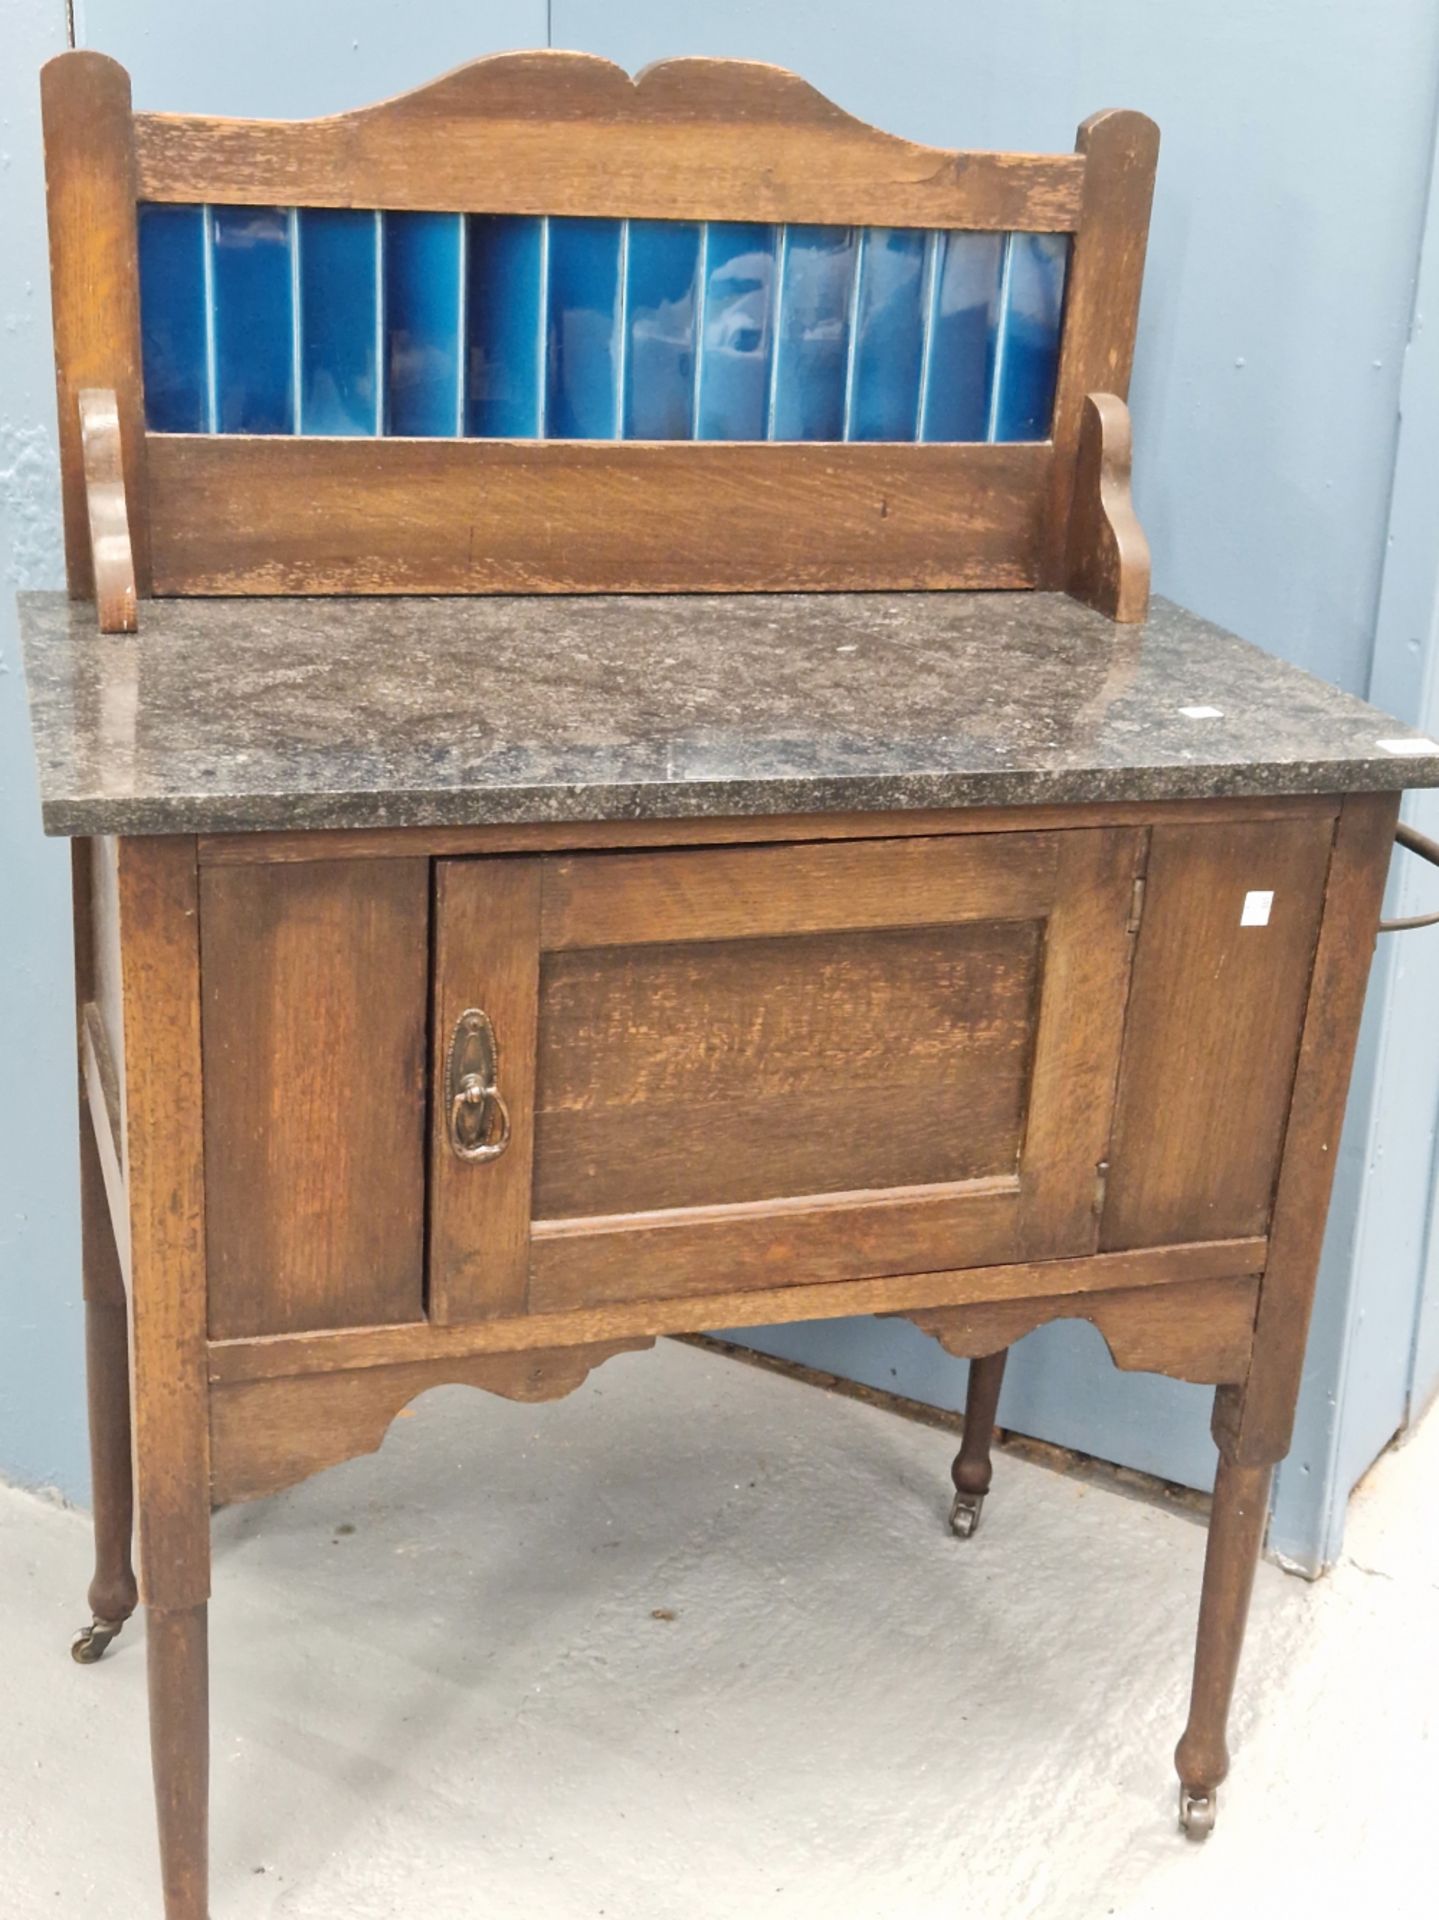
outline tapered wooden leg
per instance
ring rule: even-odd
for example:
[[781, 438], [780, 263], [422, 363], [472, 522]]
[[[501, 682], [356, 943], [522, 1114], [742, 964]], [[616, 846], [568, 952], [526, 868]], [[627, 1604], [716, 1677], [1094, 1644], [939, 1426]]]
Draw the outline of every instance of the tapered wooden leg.
[[956, 1491], [951, 1513], [951, 1526], [957, 1537], [968, 1538], [978, 1527], [985, 1499], [993, 1478], [991, 1454], [998, 1405], [1007, 1358], [1007, 1349], [971, 1360], [961, 1447], [950, 1470]]
[[206, 1609], [210, 1588], [210, 1477], [198, 927], [198, 876], [195, 841], [173, 837], [120, 839], [116, 851], [124, 1020], [125, 1146], [128, 1178], [134, 1445], [140, 1581], [146, 1610], [152, 1753], [167, 1920], [207, 1920], [208, 1699]]
[[1306, 1338], [1351, 1067], [1397, 815], [1391, 796], [1349, 795], [1340, 807], [1272, 1214], [1249, 1367], [1245, 1381], [1219, 1387], [1215, 1399], [1213, 1430], [1220, 1452], [1202, 1594], [1190, 1715], [1175, 1755], [1181, 1783], [1180, 1819], [1187, 1833], [1202, 1838], [1214, 1823], [1218, 1787], [1228, 1771], [1226, 1728], [1257, 1561], [1263, 1538], [1273, 1466], [1288, 1452], [1302, 1373]]
[[1201, 1599], [1189, 1720], [1174, 1755], [1181, 1785], [1180, 1820], [1186, 1833], [1202, 1839], [1212, 1830], [1217, 1806], [1217, 1790], [1230, 1768], [1226, 1732], [1255, 1574], [1265, 1529], [1273, 1468], [1271, 1464], [1241, 1465], [1221, 1454], [1213, 1501]]
[[207, 1920], [208, 1850], [208, 1781], [209, 1765], [207, 1607], [202, 1605], [175, 1610], [147, 1606], [146, 1618], [151, 1746], [158, 1822], [165, 1920]]
[[98, 1661], [137, 1606], [137, 1589], [132, 1560], [133, 1494], [127, 1305], [98, 1155], [88, 1113], [81, 1112], [82, 1239], [86, 1309], [86, 1346], [95, 1566], [88, 1597], [93, 1623], [75, 1636], [72, 1655], [82, 1665]]

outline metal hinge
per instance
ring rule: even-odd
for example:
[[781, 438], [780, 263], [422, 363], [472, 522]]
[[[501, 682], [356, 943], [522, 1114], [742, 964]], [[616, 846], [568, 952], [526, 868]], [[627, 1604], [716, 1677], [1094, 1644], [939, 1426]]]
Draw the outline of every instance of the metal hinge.
[[1111, 1163], [1106, 1159], [1097, 1164], [1095, 1174], [1094, 1201], [1094, 1214], [1097, 1220], [1103, 1216], [1107, 1194], [1107, 1182]]
[[1129, 935], [1135, 935], [1139, 930], [1143, 914], [1145, 900], [1146, 878], [1144, 873], [1140, 872], [1134, 877], [1129, 915], [1126, 930]]

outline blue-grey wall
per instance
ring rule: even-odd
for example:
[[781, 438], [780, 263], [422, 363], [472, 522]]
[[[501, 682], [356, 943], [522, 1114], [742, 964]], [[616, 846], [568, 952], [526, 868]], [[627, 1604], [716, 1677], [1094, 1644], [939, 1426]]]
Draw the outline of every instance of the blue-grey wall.
[[74, 1114], [73, 1021], [70, 1000], [68, 851], [41, 837], [15, 622], [14, 589], [61, 582], [54, 402], [36, 70], [66, 43], [61, 0], [8, 0], [0, 40], [0, 536], [0, 1471], [28, 1483], [81, 1493], [86, 1485]]
[[[240, 9], [210, 0], [78, 0], [77, 36], [129, 65], [140, 106], [279, 115], [332, 111], [404, 88], [478, 51], [549, 42], [606, 53], [631, 69], [676, 52], [745, 55], [793, 66], [848, 108], [894, 131], [939, 144], [1064, 149], [1083, 116], [1104, 105], [1140, 106], [1160, 121], [1164, 142], [1134, 390], [1139, 504], [1154, 546], [1158, 589], [1355, 691], [1374, 688], [1408, 719], [1434, 704], [1432, 503], [1410, 473], [1406, 554], [1383, 572], [1405, 357], [1433, 149], [1439, 13], [1430, 0], [1214, 0], [1202, 9], [1159, 8], [1149, 0], [890, 0], [798, 0], [767, 7], [735, 0], [502, 0], [464, 7], [436, 0], [331, 0], [302, 7], [264, 0]], [[0, 611], [0, 1047], [0, 1470], [81, 1495], [84, 1484], [76, 1299], [64, 857], [38, 840], [9, 605]], [[1308, 1565], [1333, 1544], [1334, 1491], [1398, 1425], [1415, 1366], [1415, 1320], [1427, 1252], [1438, 1044], [1409, 1038], [1432, 950], [1413, 949], [1375, 975], [1406, 1017], [1386, 1026], [1376, 998], [1343, 1158], [1296, 1462], [1284, 1477], [1276, 1535]], [[0, 78], [7, 166], [3, 363], [0, 367], [7, 579], [48, 583], [57, 576], [53, 442], [34, 68], [64, 41], [64, 0], [10, 0], [12, 57]], [[1044, 1328], [1020, 1346], [1001, 1410], [1008, 1423], [1194, 1484], [1208, 1482], [1207, 1393], [1113, 1370], [1089, 1328]], [[948, 1406], [962, 1398], [964, 1370], [903, 1322], [786, 1329], [768, 1345]], [[1433, 430], [1408, 453], [1420, 475]], [[1411, 373], [1405, 411], [1422, 407]]]
[[[1347, 1244], [1331, 1233], [1326, 1266], [1328, 1312], [1318, 1322], [1308, 1358], [1309, 1376], [1298, 1443], [1287, 1467], [1275, 1544], [1307, 1564], [1327, 1564], [1338, 1556], [1347, 1494], [1403, 1420], [1418, 1416], [1439, 1389], [1439, 1231], [1435, 1231], [1436, 1133], [1439, 1129], [1439, 938], [1438, 927], [1380, 940], [1360, 1074], [1351, 1105], [1343, 1171], [1347, 1192], [1358, 1195]], [[1439, 156], [1436, 149], [1412, 321], [1399, 394], [1399, 430], [1369, 697], [1439, 736], [1439, 336]], [[1439, 876], [1416, 861], [1401, 860], [1391, 882], [1389, 913], [1408, 915], [1439, 909]], [[1411, 795], [1405, 817], [1439, 839], [1439, 792]]]

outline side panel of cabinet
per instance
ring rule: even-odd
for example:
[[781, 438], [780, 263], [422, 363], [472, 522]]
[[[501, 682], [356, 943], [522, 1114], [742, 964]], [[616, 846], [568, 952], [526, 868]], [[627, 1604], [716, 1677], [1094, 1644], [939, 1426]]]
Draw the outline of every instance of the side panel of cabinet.
[[[125, 1091], [125, 1061], [119, 906], [118, 853], [116, 839], [110, 836], [93, 838], [88, 844], [88, 914], [92, 943], [92, 991], [116, 1081], [116, 1112], [123, 1115]], [[123, 1127], [119, 1127], [116, 1147], [123, 1156]]]
[[1263, 1234], [1268, 1225], [1331, 851], [1333, 820], [1299, 818], [1234, 824], [1159, 826], [1153, 830], [1143, 919], [1134, 969], [1101, 1245], [1105, 1250]]
[[428, 989], [428, 861], [402, 859], [207, 868], [201, 878], [201, 924], [210, 1337], [224, 1339], [417, 1321], [424, 1313], [424, 1084]]

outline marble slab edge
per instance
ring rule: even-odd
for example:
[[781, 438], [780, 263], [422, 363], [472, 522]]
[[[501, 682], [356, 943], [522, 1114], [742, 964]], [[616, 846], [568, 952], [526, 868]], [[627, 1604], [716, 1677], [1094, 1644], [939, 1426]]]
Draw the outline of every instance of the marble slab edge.
[[786, 779], [562, 785], [368, 792], [51, 797], [42, 804], [43, 830], [53, 836], [192, 834], [560, 824], [843, 813], [1180, 801], [1402, 791], [1439, 786], [1439, 756], [1385, 757], [1304, 762], [1028, 770]]

